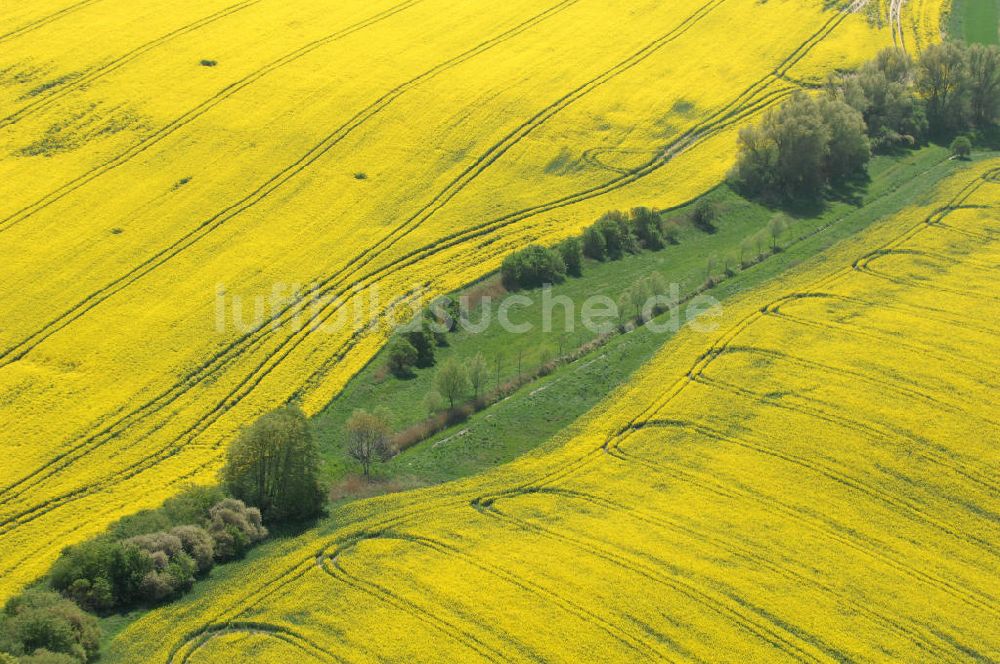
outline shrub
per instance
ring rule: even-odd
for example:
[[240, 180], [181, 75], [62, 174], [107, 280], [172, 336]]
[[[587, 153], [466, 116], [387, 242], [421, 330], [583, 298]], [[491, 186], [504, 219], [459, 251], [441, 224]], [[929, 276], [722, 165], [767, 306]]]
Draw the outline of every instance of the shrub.
[[705, 198], [700, 198], [697, 202], [691, 212], [690, 219], [693, 225], [700, 230], [707, 233], [714, 233], [716, 230], [714, 223], [717, 216], [717, 208], [715, 203]]
[[650, 250], [659, 250], [665, 246], [665, 240], [662, 233], [659, 215], [651, 209], [646, 207], [638, 207], [632, 209], [630, 213], [632, 226], [635, 234], [643, 248]]
[[28, 661], [25, 657], [33, 654], [57, 656], [68, 662], [89, 662], [96, 658], [99, 648], [100, 632], [97, 619], [85, 612], [73, 602], [50, 590], [37, 587], [29, 590], [9, 602], [5, 608], [0, 626], [0, 645], [14, 654], [22, 656], [20, 661]]
[[194, 525], [184, 525], [173, 528], [169, 533], [180, 541], [184, 552], [194, 561], [198, 572], [203, 573], [208, 571], [212, 568], [214, 561], [214, 543], [212, 537], [204, 528]]
[[251, 546], [267, 537], [268, 532], [263, 524], [260, 510], [254, 507], [248, 507], [243, 501], [236, 499], [225, 499], [210, 509], [207, 530], [213, 540], [214, 559], [221, 562], [242, 556]]
[[176, 526], [202, 523], [207, 517], [208, 511], [212, 506], [225, 498], [225, 494], [220, 486], [193, 486], [185, 489], [180, 493], [166, 500], [161, 507], [151, 510], [146, 510], [124, 517], [110, 528], [110, 534], [113, 539], [126, 539], [140, 535], [169, 530]]
[[131, 606], [143, 597], [140, 588], [143, 578], [154, 567], [150, 556], [136, 546], [105, 538], [98, 538], [67, 548], [53, 566], [50, 576], [51, 586], [77, 601], [82, 607], [99, 612], [122, 606]]
[[397, 337], [392, 340], [387, 351], [388, 355], [387, 363], [388, 367], [392, 374], [399, 378], [405, 378], [413, 375], [412, 370], [416, 364], [417, 358], [417, 350], [409, 340], [403, 337]]
[[125, 545], [134, 545], [149, 555], [153, 562], [153, 568], [144, 576], [140, 586], [140, 590], [145, 600], [156, 602], [187, 591], [192, 587], [198, 567], [193, 558], [185, 552], [182, 540], [175, 534], [162, 532], [139, 536], [125, 541]]
[[229, 449], [221, 477], [233, 496], [259, 508], [265, 519], [272, 521], [293, 521], [314, 517], [321, 511], [325, 500], [325, 493], [320, 484], [319, 474], [320, 456], [305, 416], [296, 406], [285, 406], [263, 416], [243, 431]]
[[583, 249], [583, 255], [594, 260], [603, 261], [607, 259], [607, 244], [601, 231], [595, 226], [590, 226], [584, 232], [582, 237]]
[[437, 342], [432, 332], [428, 329], [425, 321], [421, 318], [417, 323], [417, 328], [406, 332], [402, 335], [412, 345], [416, 352], [414, 365], [419, 368], [427, 368], [432, 366], [436, 363], [435, 350]]
[[216, 60], [206, 59], [202, 59], [200, 62], [201, 65], [205, 67], [214, 67], [218, 64]]
[[429, 415], [433, 416], [445, 408], [446, 405], [444, 399], [438, 391], [434, 390], [430, 390], [425, 396], [423, 400], [423, 404]]
[[662, 225], [662, 233], [665, 240], [668, 244], [675, 245], [679, 244], [680, 238], [679, 229], [676, 222], [672, 221], [665, 221]]
[[567, 269], [560, 253], [539, 245], [531, 245], [523, 249], [507, 256], [504, 260], [501, 267], [501, 276], [504, 287], [511, 291], [525, 288], [536, 288], [548, 283], [560, 283], [564, 281]]
[[951, 142], [950, 150], [955, 157], [966, 159], [970, 157], [972, 150], [972, 145], [970, 139], [965, 136], [958, 136]]
[[619, 211], [611, 211], [603, 215], [594, 225], [604, 238], [607, 257], [612, 260], [619, 260], [627, 253], [638, 253], [638, 243], [624, 214]]
[[565, 266], [566, 272], [569, 276], [578, 277], [582, 277], [582, 267], [584, 254], [583, 249], [583, 241], [578, 237], [570, 237], [560, 243], [557, 248]]

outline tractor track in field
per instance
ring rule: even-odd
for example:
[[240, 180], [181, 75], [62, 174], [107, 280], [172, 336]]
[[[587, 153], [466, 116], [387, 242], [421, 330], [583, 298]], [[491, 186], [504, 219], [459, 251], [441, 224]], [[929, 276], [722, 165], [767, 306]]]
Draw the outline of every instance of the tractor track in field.
[[21, 27], [7, 33], [0, 35], [0, 43], [18, 37], [42, 27], [67, 15], [103, 0], [83, 0], [42, 18], [36, 20]]
[[[702, 353], [685, 375], [679, 378], [657, 399], [650, 402], [625, 425], [609, 435], [605, 443], [556, 469], [508, 489], [479, 496], [472, 501], [473, 507], [492, 504], [497, 499], [549, 486], [573, 476], [585, 468], [599, 461], [603, 453], [614, 455], [622, 440], [666, 407], [690, 385], [695, 384], [694, 377], [724, 352], [740, 334], [765, 316], [766, 306], [748, 315], [724, 332], [710, 348]], [[835, 536], [836, 530], [829, 530], [828, 534], [835, 537], [843, 544], [877, 558], [919, 581], [931, 584], [977, 608], [1000, 614], [993, 599], [982, 599], [951, 582], [887, 556], [882, 550], [857, 545], [851, 537]], [[968, 183], [945, 205], [883, 245], [883, 249], [900, 245], [927, 228], [939, 218], [947, 215], [948, 211], [966, 200], [983, 184], [1000, 175], [1000, 168], [976, 177]], [[855, 272], [854, 264], [838, 270], [807, 285], [807, 289], [821, 288]], [[720, 486], [716, 491], [727, 497], [734, 497], [728, 489]], [[791, 297], [786, 295], [774, 300], [774, 305]], [[782, 504], [776, 501], [771, 508], [780, 509]], [[755, 498], [752, 493], [746, 497]]]
[[[252, 192], [202, 222], [192, 230], [135, 266], [126, 273], [106, 284], [31, 334], [0, 352], [0, 368], [19, 360], [49, 337], [83, 316], [94, 308], [171, 260], [234, 218], [252, 208], [299, 175], [365, 123], [383, 111], [408, 91], [522, 33], [568, 8], [580, 0], [563, 0], [505, 32], [433, 67], [391, 90], [353, 116], [350, 120], [325, 137], [305, 154], [270, 178]], [[357, 260], [363, 258], [363, 254], [346, 265], [344, 271]]]
[[[882, 502], [904, 516], [936, 529], [951, 537], [982, 549], [984, 553], [1000, 557], [993, 549], [991, 543], [979, 537], [960, 533], [944, 522], [925, 513], [915, 501], [888, 493], [878, 488], [874, 483], [862, 481], [859, 477], [851, 475], [847, 470], [819, 460], [813, 460], [768, 446], [764, 443], [718, 434], [716, 438], [801, 467], [825, 477], [873, 500]], [[877, 442], [881, 439], [892, 439], [885, 431], [879, 431], [876, 427], [835, 415], [818, 408], [766, 398], [764, 394], [700, 374], [694, 380], [700, 384], [760, 403], [815, 419], [853, 431]], [[943, 459], [941, 454], [923, 448], [916, 454], [981, 486], [997, 496], [997, 486], [994, 479], [981, 477], [976, 473]], [[918, 443], [923, 442], [911, 436], [911, 440]], [[805, 400], [804, 396], [796, 395], [798, 399]]]
[[[320, 554], [316, 556], [316, 565], [332, 578], [357, 591], [370, 596], [417, 619], [443, 635], [477, 654], [486, 660], [497, 662], [506, 662], [510, 660], [507, 654], [485, 642], [481, 637], [468, 631], [457, 624], [382, 586], [347, 572], [340, 563], [339, 558], [346, 548], [339, 548], [329, 555]], [[352, 548], [357, 542], [347, 545]]]
[[[410, 265], [433, 253], [542, 212], [590, 198], [624, 186], [657, 170], [672, 156], [744, 117], [741, 113], [754, 113], [791, 91], [766, 92], [768, 87], [834, 30], [847, 17], [839, 11], [781, 62], [772, 73], [766, 75], [705, 121], [700, 128], [691, 128], [669, 146], [662, 159], [602, 186], [531, 209], [508, 215], [481, 228], [475, 228], [437, 246], [430, 245], [410, 254], [405, 265]], [[119, 472], [4, 516], [0, 521], [0, 533], [5, 533], [68, 503], [104, 489], [118, 482], [130, 479], [170, 457], [189, 440], [203, 432], [258, 385], [268, 373], [300, 344], [305, 336], [296, 334], [282, 342], [279, 351], [262, 362], [222, 400], [182, 434]], [[257, 345], [269, 326], [265, 325], [235, 342], [170, 389], [94, 435], [85, 438], [55, 460], [0, 491], [0, 504], [10, 503], [12, 491], [32, 479], [43, 475], [48, 478], [73, 462], [162, 410], [208, 376], [217, 372], [246, 352], [246, 345]], [[335, 356], [342, 357], [361, 335], [356, 333]], [[375, 271], [366, 278], [378, 277], [382, 272], [401, 268], [398, 262]], [[630, 68], [651, 54], [644, 49], [631, 58]], [[499, 154], [490, 158], [489, 153], [476, 162], [488, 165], [498, 158]], [[591, 81], [591, 86], [611, 79], [607, 74]], [[331, 281], [346, 271], [346, 267], [327, 281]], [[754, 100], [759, 93], [765, 93], [762, 100]], [[544, 112], [534, 117], [533, 121], [545, 116]], [[683, 23], [674, 31], [687, 29]], [[571, 93], [555, 104], [573, 97]], [[686, 21], [698, 18], [697, 12]], [[712, 1], [701, 8], [713, 7]], [[324, 313], [319, 312], [310, 323]], [[154, 430], [164, 425], [154, 425]]]
[[668, 588], [737, 626], [738, 628], [798, 660], [822, 661], [808, 649], [815, 648], [841, 661], [845, 659], [818, 639], [786, 624], [780, 624], [747, 600], [724, 591], [702, 589], [679, 574], [670, 574], [634, 555], [626, 555], [621, 545], [615, 546], [599, 538], [564, 532], [557, 528], [528, 521], [498, 510], [494, 501], [488, 505], [479, 505], [478, 510], [481, 514], [582, 551], [641, 577], [652, 583]]
[[364, 29], [377, 24], [425, 0], [405, 0], [398, 4], [292, 51], [226, 86], [212, 96], [160, 128], [123, 152], [73, 179], [43, 197], [0, 220], [0, 233], [5, 232], [108, 172], [125, 164], [200, 117], [238, 92], [271, 73], [326, 45], [338, 41]]
[[962, 364], [972, 367], [981, 366], [974, 359], [959, 357], [941, 351], [940, 347], [921, 343], [901, 340], [898, 335], [876, 328], [870, 329], [835, 321], [806, 318], [787, 312], [786, 308], [798, 300], [827, 298], [827, 293], [818, 292], [799, 292], [780, 301], [770, 303], [760, 312], [765, 315], [823, 330], [832, 330], [850, 336], [863, 337], [882, 342], [891, 341], [895, 346], [919, 355], [928, 355], [953, 365]]
[[176, 29], [129, 51], [63, 85], [54, 88], [52, 92], [46, 95], [42, 95], [6, 117], [0, 118], [0, 130], [43, 110], [57, 100], [108, 75], [144, 54], [180, 36], [190, 33], [259, 3], [263, 0], [243, 0], [237, 3], [187, 25]]
[[[898, 255], [902, 252], [892, 250], [870, 254], [856, 263], [856, 269], [861, 273], [890, 282], [916, 289], [925, 289], [932, 286], [936, 292], [945, 292], [956, 296], [978, 300], [988, 299], [1000, 302], [1000, 296], [979, 292], [970, 293], [959, 289], [950, 288], [939, 285], [930, 285], [921, 281], [897, 276], [872, 268], [870, 264], [888, 256]], [[982, 240], [989, 242], [988, 238], [983, 237]]]
[[[924, 649], [932, 650], [939, 656], [948, 655], [935, 642], [943, 642], [940, 636], [928, 633], [923, 625], [909, 627], [855, 599], [841, 590], [824, 582], [820, 576], [803, 573], [788, 565], [759, 554], [738, 540], [724, 538], [685, 524], [676, 519], [667, 517], [605, 497], [569, 489], [553, 489], [536, 493], [531, 495], [552, 495], [574, 500], [580, 500], [617, 513], [625, 513], [640, 522], [668, 532], [679, 533], [695, 544], [705, 544], [779, 575], [801, 587], [807, 585], [815, 587], [827, 595], [836, 598], [873, 622], [906, 638], [922, 644]], [[653, 560], [661, 560], [647, 553]], [[661, 561], [667, 566], [671, 561]]]
[[167, 660], [169, 664], [186, 664], [197, 651], [215, 638], [231, 634], [254, 634], [282, 641], [303, 653], [321, 661], [332, 662], [346, 662], [315, 641], [311, 640], [289, 628], [257, 621], [234, 621], [232, 622], [205, 626], [190, 636], [187, 642], [177, 649]]
[[[664, 658], [663, 654], [644, 641], [641, 635], [632, 635], [600, 615], [529, 579], [470, 555], [451, 545], [423, 536], [397, 534], [387, 531], [376, 531], [354, 540], [354, 545], [362, 539], [381, 538], [389, 537], [407, 541], [427, 548], [448, 557], [458, 559], [527, 593], [544, 599], [557, 605], [564, 611], [587, 623], [598, 627], [622, 645], [645, 657], [654, 656]], [[344, 549], [340, 548], [332, 554], [321, 553], [316, 556], [316, 565], [328, 572], [327, 565], [331, 564]], [[529, 661], [541, 661], [541, 657], [536, 653]], [[455, 503], [455, 508], [461, 508], [462, 503]]]
[[[275, 323], [287, 322], [291, 317], [300, 313], [295, 302], [279, 312], [268, 324], [263, 325], [252, 332], [248, 333], [212, 358], [200, 368], [186, 377], [171, 390], [161, 395], [140, 408], [141, 412], [133, 413], [133, 420], [136, 414], [144, 417], [152, 410], [158, 410], [164, 405], [175, 400], [177, 388], [182, 392], [192, 385], [204, 379], [208, 375], [216, 373], [247, 351], [248, 347], [256, 346], [260, 341], [268, 336], [269, 330], [273, 328]], [[352, 276], [348, 271], [358, 262], [363, 260], [362, 266], [373, 260], [374, 256], [368, 257], [366, 261], [366, 254], [378, 250], [378, 254], [384, 250], [377, 244], [328, 278], [322, 285], [326, 288], [318, 294], [322, 297], [329, 295], [335, 288], [344, 284], [345, 280]], [[498, 143], [483, 156], [475, 164], [492, 163], [499, 155], [495, 153], [500, 150], [507, 151], [510, 141]], [[24, 478], [17, 484], [7, 486], [0, 490], [0, 506], [8, 501], [8, 494], [25, 481], [37, 476], [37, 472], [32, 475]], [[425, 257], [426, 249], [433, 249], [441, 244], [425, 246], [422, 251], [412, 252], [409, 256], [410, 260], [406, 265], [410, 265]], [[383, 268], [368, 275], [367, 279], [377, 278], [382, 274], [399, 268], [398, 262], [390, 264]], [[121, 425], [117, 423], [112, 425], [96, 435], [103, 436], [114, 435]], [[0, 355], [8, 365], [12, 361], [11, 356], [14, 351], [13, 347]], [[296, 333], [292, 337], [286, 340], [283, 346], [297, 337], [296, 347], [300, 342], [303, 335]], [[315, 320], [315, 315], [302, 328], [308, 334], [310, 327]], [[518, 136], [527, 123], [507, 136], [508, 138]], [[70, 451], [55, 461], [62, 461], [65, 456], [78, 450], [80, 446], [73, 446]], [[431, 207], [426, 206], [410, 219], [415, 219]], [[396, 228], [394, 232], [407, 229], [407, 221]], [[22, 343], [16, 357], [23, 357], [25, 351]], [[338, 295], [348, 291], [351, 287], [344, 287]], [[282, 360], [293, 349], [289, 348], [282, 356]], [[258, 370], [252, 373], [257, 373], [265, 365], [258, 365]], [[534, 116], [536, 121], [541, 118], [542, 114]], [[713, 0], [707, 6], [721, 1]], [[471, 237], [476, 237], [480, 233], [474, 233]], [[6, 524], [0, 520], [0, 527]], [[439, 195], [435, 201], [443, 198]], [[383, 242], [391, 238], [390, 234]], [[408, 232], [414, 230], [409, 227]], [[262, 376], [254, 384], [258, 383]], [[466, 171], [471, 171], [472, 167]]]
[[725, 353], [731, 355], [742, 353], [764, 357], [781, 362], [787, 362], [803, 369], [825, 373], [842, 378], [848, 381], [860, 381], [881, 389], [887, 389], [900, 396], [920, 401], [935, 408], [945, 410], [959, 417], [977, 419], [989, 426], [1000, 428], [1000, 423], [964, 408], [958, 404], [943, 400], [939, 397], [924, 391], [918, 383], [906, 380], [899, 376], [881, 375], [877, 378], [856, 370], [832, 365], [789, 354], [778, 350], [756, 346], [740, 346], [732, 345], [726, 349]]
[[995, 598], [980, 592], [972, 592], [964, 586], [905, 562], [904, 557], [893, 557], [893, 548], [890, 544], [859, 533], [820, 513], [806, 510], [785, 501], [765, 495], [750, 488], [731, 482], [724, 483], [713, 477], [706, 477], [694, 472], [628, 452], [622, 445], [633, 433], [649, 428], [672, 428], [714, 438], [713, 432], [702, 425], [684, 421], [653, 418], [637, 424], [613, 440], [605, 450], [609, 456], [620, 461], [643, 466], [732, 501], [749, 501], [795, 520], [825, 539], [835, 542], [861, 554], [867, 558], [884, 565], [918, 582], [932, 586], [978, 610], [1000, 615], [1000, 605]]
[[906, 47], [902, 19], [902, 6], [906, 0], [890, 0], [889, 18], [890, 26], [893, 36], [894, 45], [901, 50], [906, 51]]

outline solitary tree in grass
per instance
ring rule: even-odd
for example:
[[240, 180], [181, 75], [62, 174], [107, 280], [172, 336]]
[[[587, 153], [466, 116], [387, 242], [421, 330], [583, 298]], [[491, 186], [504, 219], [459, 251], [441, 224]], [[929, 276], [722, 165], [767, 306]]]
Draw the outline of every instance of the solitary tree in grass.
[[449, 403], [449, 407], [453, 410], [457, 402], [468, 393], [470, 385], [468, 376], [466, 371], [453, 357], [443, 366], [439, 370], [435, 377], [434, 383], [437, 390]]
[[392, 455], [392, 450], [390, 444], [390, 428], [384, 413], [377, 411], [373, 413], [359, 409], [353, 413], [346, 423], [347, 443], [347, 455], [361, 464], [365, 478], [370, 477], [370, 468], [375, 461], [387, 461]]
[[317, 446], [312, 438], [306, 417], [298, 407], [285, 406], [263, 416], [243, 431], [229, 449], [222, 477], [233, 496], [259, 508], [265, 519], [271, 521], [291, 521], [313, 517], [320, 512], [324, 503], [324, 493], [319, 480], [320, 459]]

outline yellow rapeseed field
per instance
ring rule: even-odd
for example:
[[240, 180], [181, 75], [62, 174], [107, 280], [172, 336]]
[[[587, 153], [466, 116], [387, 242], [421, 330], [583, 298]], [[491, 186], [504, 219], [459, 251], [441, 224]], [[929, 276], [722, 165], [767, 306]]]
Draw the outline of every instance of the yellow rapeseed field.
[[[815, 85], [836, 68], [855, 66], [894, 40], [913, 50], [936, 37], [943, 0], [766, 0], [376, 0], [331, 2], [272, 0], [34, 0], [0, 3], [0, 449], [0, 601], [43, 573], [63, 546], [91, 536], [122, 515], [160, 503], [183, 483], [212, 480], [224, 447], [239, 426], [295, 396], [311, 413], [327, 402], [385, 341], [384, 308], [362, 308], [361, 328], [299, 324], [329, 323], [361, 302], [356, 290], [377, 282], [383, 304], [421, 287], [443, 293], [496, 268], [505, 252], [532, 240], [548, 241], [575, 232], [607, 208], [682, 203], [717, 183], [733, 160], [736, 128], [803, 85]], [[218, 324], [218, 292], [247, 301], [296, 285], [323, 297], [319, 306], [287, 296], [256, 325]], [[352, 560], [415, 547], [393, 539], [357, 542], [321, 565], [331, 575], [355, 578]], [[637, 605], [634, 623], [609, 625], [607, 633], [639, 648], [652, 617]], [[511, 649], [502, 637], [484, 627], [445, 648]], [[263, 640], [253, 631], [212, 641], [243, 640], [255, 647], [313, 647], [301, 636]], [[563, 610], [550, 607], [531, 620], [549, 638]], [[538, 541], [559, 557], [560, 546], [539, 532]], [[754, 610], [714, 598], [742, 616]], [[529, 509], [535, 497], [513, 500], [511, 507]], [[444, 554], [428, 545], [418, 554], [432, 559]], [[479, 582], [470, 564], [460, 572], [472, 584]], [[785, 634], [796, 648], [817, 649]], [[621, 579], [631, 582], [641, 573], [624, 570]]]
[[653, 659], [711, 661], [995, 661], [999, 656], [1000, 538], [1000, 398], [994, 385], [1000, 368], [1000, 302], [995, 285], [1000, 255], [1000, 158], [959, 172], [929, 198], [794, 271], [788, 280], [728, 302], [713, 332], [686, 329], [633, 381], [551, 447], [481, 477], [429, 490], [354, 504], [351, 526], [290, 541], [200, 598], [184, 600], [135, 623], [112, 644], [111, 658], [190, 664], [241, 661], [623, 661]]

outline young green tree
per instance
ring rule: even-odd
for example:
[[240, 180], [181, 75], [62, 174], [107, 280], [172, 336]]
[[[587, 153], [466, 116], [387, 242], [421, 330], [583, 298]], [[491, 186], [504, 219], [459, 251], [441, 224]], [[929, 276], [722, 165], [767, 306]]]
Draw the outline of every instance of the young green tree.
[[467, 395], [470, 388], [469, 380], [466, 370], [453, 357], [439, 369], [434, 379], [435, 388], [449, 402], [449, 408], [454, 409], [457, 402]]
[[486, 360], [482, 353], [477, 353], [468, 363], [467, 369], [469, 384], [471, 385], [475, 400], [479, 398], [482, 390], [488, 380], [489, 372]]
[[296, 406], [284, 406], [263, 416], [242, 432], [228, 450], [226, 464], [222, 473], [223, 480], [233, 496], [259, 508], [266, 521], [293, 521], [314, 517], [321, 511], [325, 501], [324, 491], [320, 483], [320, 457], [304, 413]]
[[768, 226], [768, 230], [771, 237], [771, 244], [772, 250], [777, 251], [779, 246], [779, 241], [782, 235], [786, 230], [788, 226], [785, 216], [779, 213], [773, 216], [769, 222]]
[[392, 450], [390, 444], [390, 428], [386, 414], [380, 411], [369, 412], [359, 408], [353, 412], [346, 424], [347, 445], [346, 449], [348, 456], [358, 462], [362, 467], [364, 477], [369, 478], [372, 464], [376, 461], [386, 461], [392, 457]]

